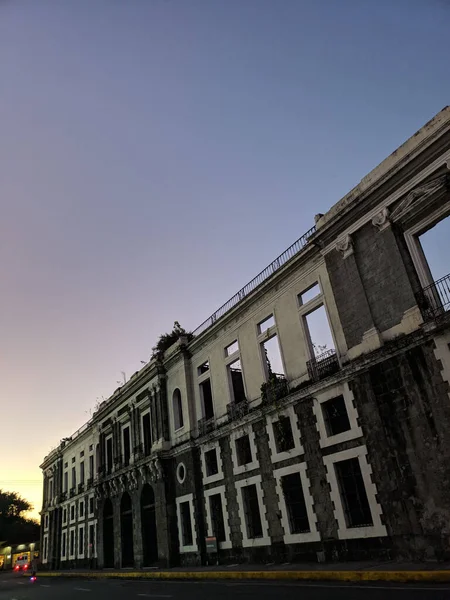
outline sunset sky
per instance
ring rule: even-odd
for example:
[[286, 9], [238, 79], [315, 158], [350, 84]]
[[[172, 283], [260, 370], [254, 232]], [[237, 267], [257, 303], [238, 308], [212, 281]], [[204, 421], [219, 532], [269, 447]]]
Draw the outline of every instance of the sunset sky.
[[87, 420], [98, 398], [112, 394], [123, 371], [130, 377], [146, 361], [157, 338], [178, 320], [185, 329], [193, 329], [314, 224], [314, 214], [324, 212], [384, 158], [449, 103], [450, 5], [443, 0], [104, 0], [4, 0], [0, 2], [0, 192], [1, 304], [0, 373], [2, 382], [0, 488], [18, 491], [40, 509], [42, 480], [39, 465], [46, 453]]

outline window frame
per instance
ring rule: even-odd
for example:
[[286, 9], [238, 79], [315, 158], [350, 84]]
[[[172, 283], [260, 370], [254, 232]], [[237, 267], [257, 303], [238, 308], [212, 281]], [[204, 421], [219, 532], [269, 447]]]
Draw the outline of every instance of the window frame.
[[[63, 529], [61, 533], [61, 561], [66, 561], [68, 558], [68, 533], [67, 529]], [[64, 536], [65, 538], [65, 545], [64, 542]]]
[[[196, 523], [194, 507], [194, 497], [192, 493], [176, 498], [176, 506], [177, 522], [178, 532], [179, 552], [182, 554], [186, 553], [197, 552], [198, 550]], [[189, 503], [192, 534], [192, 544], [187, 546], [183, 546], [183, 534], [181, 514], [181, 504], [186, 502]]]
[[[363, 432], [358, 422], [359, 417], [354, 402], [354, 395], [349, 386], [348, 382], [331, 386], [315, 394], [313, 400], [313, 412], [316, 418], [316, 423], [320, 438], [318, 443], [322, 449], [333, 445], [363, 437]], [[350, 429], [344, 432], [334, 435], [329, 436], [327, 430], [323, 412], [321, 404], [338, 396], [343, 396], [350, 425]]]
[[[322, 457], [327, 473], [327, 480], [330, 486], [330, 493], [331, 499], [334, 505], [334, 515], [338, 525], [338, 539], [351, 539], [375, 537], [387, 537], [387, 530], [381, 519], [382, 513], [382, 508], [377, 499], [377, 489], [376, 484], [372, 482], [372, 469], [367, 457], [368, 453], [366, 445], [358, 446], [357, 447]], [[352, 458], [358, 458], [359, 464], [372, 517], [373, 525], [365, 527], [347, 527], [344, 509], [334, 464]]]
[[[317, 527], [317, 517], [314, 510], [314, 501], [310, 489], [310, 483], [307, 474], [307, 464], [304, 462], [280, 468], [273, 471], [279, 503], [279, 508], [281, 512], [281, 523], [284, 533], [283, 539], [285, 544], [306, 543], [320, 541], [321, 537]], [[282, 478], [296, 473], [299, 473], [309, 523], [310, 531], [302, 533], [291, 533], [288, 509], [284, 495], [282, 485]]]
[[[224, 479], [223, 464], [221, 453], [220, 442], [219, 440], [215, 440], [217, 441], [210, 442], [201, 446], [201, 464], [203, 484], [208, 484], [216, 482]], [[208, 476], [207, 474], [206, 461], [205, 454], [215, 448], [216, 453], [218, 469], [218, 473]]]
[[207, 534], [210, 538], [213, 536], [212, 513], [210, 503], [210, 497], [216, 495], [221, 495], [222, 509], [224, 521], [224, 527], [226, 540], [222, 542], [218, 542], [219, 549], [223, 550], [232, 548], [231, 533], [228, 518], [228, 506], [226, 496], [226, 489], [225, 485], [215, 487], [204, 490], [205, 511], [207, 530]]
[[[77, 559], [84, 559], [85, 557], [86, 546], [85, 529], [85, 524], [81, 524], [79, 525], [78, 526], [78, 533], [76, 543], [77, 555]], [[80, 550], [80, 541], [84, 541], [83, 542], [83, 548], [81, 552]], [[81, 530], [83, 533], [82, 540], [81, 540], [81, 536], [80, 534]]]
[[[241, 523], [242, 541], [242, 547], [247, 547], [266, 546], [271, 545], [271, 539], [269, 535], [269, 531], [264, 502], [264, 494], [262, 486], [262, 480], [261, 475], [256, 475], [249, 478], [239, 480], [235, 482], [235, 486], [237, 493], [238, 511]], [[242, 489], [251, 485], [256, 485], [257, 495], [263, 536], [259, 538], [248, 538], [247, 523], [245, 516], [245, 512]]]
[[[233, 469], [233, 475], [237, 475], [251, 471], [259, 468], [259, 462], [257, 456], [257, 450], [255, 438], [255, 434], [251, 425], [248, 425], [231, 432], [230, 437], [231, 454]], [[245, 435], [248, 435], [252, 454], [252, 462], [240, 466], [238, 463], [236, 440]]]
[[[266, 429], [269, 440], [269, 448], [271, 452], [271, 462], [274, 463], [279, 462], [294, 457], [299, 456], [304, 454], [304, 449], [301, 441], [302, 437], [297, 416], [295, 412], [294, 406], [289, 406], [284, 409], [267, 415], [266, 420]], [[274, 423], [278, 421], [280, 416], [288, 417], [290, 420], [295, 447], [288, 451], [278, 452], [276, 443], [276, 439], [274, 429]]]
[[[173, 428], [174, 434], [177, 434], [185, 429], [185, 422], [183, 406], [183, 399], [180, 388], [176, 386], [172, 393], [172, 401], [171, 405], [172, 411], [172, 418]], [[179, 425], [177, 428], [176, 424], [175, 398], [175, 394], [178, 390], [179, 405], [178, 409]]]

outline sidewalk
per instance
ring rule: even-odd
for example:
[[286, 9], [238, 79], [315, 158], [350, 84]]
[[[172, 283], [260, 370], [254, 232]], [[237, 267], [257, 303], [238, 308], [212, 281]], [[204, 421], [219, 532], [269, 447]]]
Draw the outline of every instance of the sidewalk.
[[423, 582], [434, 583], [450, 582], [450, 563], [423, 563], [419, 564], [391, 562], [350, 562], [352, 563], [306, 564], [299, 564], [237, 565], [226, 565], [185, 568], [180, 567], [168, 569], [144, 569], [140, 570], [126, 569], [119, 570], [107, 569], [96, 571], [77, 570], [48, 572], [44, 571], [39, 573], [39, 577], [67, 577], [97, 579], [104, 578], [139, 579], [196, 580], [258, 580], [279, 581], [284, 580], [360, 582], [378, 581], [403, 583], [414, 582]]

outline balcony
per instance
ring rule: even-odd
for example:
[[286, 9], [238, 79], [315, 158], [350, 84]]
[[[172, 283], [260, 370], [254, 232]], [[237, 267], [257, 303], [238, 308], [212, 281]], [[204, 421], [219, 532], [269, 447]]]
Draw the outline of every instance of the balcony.
[[70, 489], [70, 497], [74, 497], [76, 494], [76, 488], [74, 487]]
[[318, 381], [336, 373], [340, 370], [340, 366], [335, 349], [330, 349], [307, 362], [307, 368], [309, 379], [312, 381]]
[[450, 311], [450, 273], [430, 285], [424, 288], [421, 293], [419, 299], [419, 305], [423, 312], [424, 318], [426, 320], [433, 320], [449, 311]]
[[198, 421], [198, 428], [199, 436], [202, 436], [207, 434], [214, 430], [216, 425], [214, 416], [209, 418], [203, 418]]
[[249, 410], [249, 405], [247, 399], [245, 399], [238, 402], [233, 402], [228, 404], [226, 408], [227, 408], [227, 413], [229, 421], [239, 420], [243, 417], [248, 414]]

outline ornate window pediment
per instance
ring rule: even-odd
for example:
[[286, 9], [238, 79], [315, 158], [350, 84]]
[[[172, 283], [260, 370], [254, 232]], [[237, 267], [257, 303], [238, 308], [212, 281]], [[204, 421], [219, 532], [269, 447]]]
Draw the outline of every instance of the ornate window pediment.
[[413, 189], [398, 205], [392, 212], [390, 215], [390, 221], [400, 221], [406, 218], [409, 218], [420, 211], [436, 193], [445, 191], [449, 186], [449, 176], [444, 174], [429, 181]]

